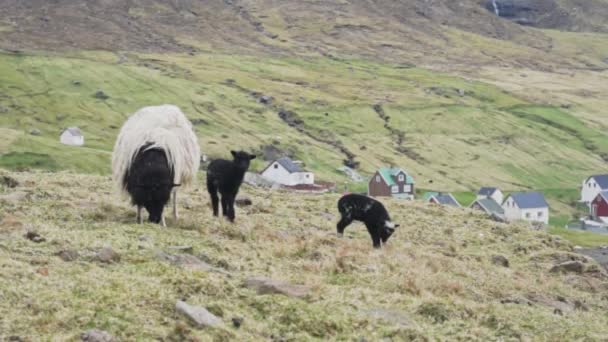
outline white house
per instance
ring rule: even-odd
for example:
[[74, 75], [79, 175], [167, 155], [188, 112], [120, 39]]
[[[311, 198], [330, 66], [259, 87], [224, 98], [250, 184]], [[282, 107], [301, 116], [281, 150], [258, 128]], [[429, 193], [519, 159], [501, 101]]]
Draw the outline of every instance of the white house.
[[584, 180], [582, 184], [581, 195], [581, 202], [588, 204], [593, 201], [600, 192], [608, 190], [608, 174], [601, 175], [595, 175], [591, 176]]
[[270, 163], [261, 173], [264, 178], [268, 180], [279, 184], [291, 186], [303, 184], [314, 184], [314, 174], [311, 172], [306, 172], [297, 164], [287, 157], [282, 157]]
[[545, 199], [543, 194], [539, 192], [521, 192], [519, 193], [513, 193], [508, 196], [502, 205], [504, 212], [505, 218], [509, 221], [523, 220], [533, 222], [541, 222], [548, 225], [549, 219], [549, 206]]
[[476, 200], [481, 200], [486, 198], [490, 198], [492, 199], [497, 203], [503, 203], [504, 197], [504, 196], [501, 190], [497, 188], [493, 187], [481, 187], [477, 194]]
[[74, 146], [80, 146], [84, 145], [84, 137], [78, 127], [69, 127], [62, 132], [60, 136], [60, 141], [62, 144]]

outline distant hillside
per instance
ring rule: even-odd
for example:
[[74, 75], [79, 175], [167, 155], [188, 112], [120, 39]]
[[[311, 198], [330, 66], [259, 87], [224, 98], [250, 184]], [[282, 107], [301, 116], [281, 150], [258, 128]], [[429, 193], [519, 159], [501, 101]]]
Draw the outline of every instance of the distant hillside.
[[514, 23], [520, 22], [541, 27], [576, 31], [607, 32], [608, 2], [598, 0], [496, 0], [497, 5], [506, 20], [495, 15], [491, 1], [479, 0], [404, 1], [364, 0], [336, 1], [268, 0], [140, 0], [134, 1], [112, 0], [75, 1], [71, 0], [5, 0], [0, 5], [0, 47], [11, 49], [35, 49], [68, 50], [74, 49], [189, 52], [219, 50], [280, 56], [294, 55], [356, 56], [381, 60], [419, 62], [442, 61], [478, 64], [501, 59], [500, 51], [490, 45], [474, 45], [476, 51], [460, 49], [472, 43], [463, 33], [512, 42], [516, 48], [536, 50], [534, 56], [514, 54], [503, 60], [530, 66], [552, 62], [580, 66], [580, 62], [553, 52], [553, 36]]
[[[107, 173], [113, 141], [126, 116], [144, 105], [175, 102], [194, 121], [203, 151], [212, 157], [227, 156], [229, 148], [238, 147], [261, 153], [270, 147], [300, 160], [321, 179], [344, 183], [350, 180], [335, 169], [344, 164], [356, 166], [365, 177], [382, 165], [399, 165], [412, 173], [421, 188], [471, 190], [483, 185], [497, 185], [507, 190], [525, 188], [575, 189], [588, 174], [606, 171], [608, 162], [608, 84], [608, 37], [595, 14], [601, 14], [606, 2], [558, 1], [556, 9], [578, 7], [576, 18], [589, 24], [563, 28], [597, 32], [571, 32], [533, 28], [496, 15], [485, 1], [257, 1], [171, 1], [149, 0], [127, 1], [1, 1], [0, 5], [0, 123], [4, 138], [0, 143], [0, 167], [19, 169], [36, 168]], [[78, 149], [58, 144], [58, 133], [66, 126], [79, 126], [85, 133], [86, 147]], [[261, 169], [265, 161], [257, 159], [254, 168]], [[553, 15], [548, 6], [538, 13]], [[99, 90], [108, 96], [94, 97]], [[499, 2], [505, 16], [506, 3]], [[261, 102], [263, 95], [273, 100]]]

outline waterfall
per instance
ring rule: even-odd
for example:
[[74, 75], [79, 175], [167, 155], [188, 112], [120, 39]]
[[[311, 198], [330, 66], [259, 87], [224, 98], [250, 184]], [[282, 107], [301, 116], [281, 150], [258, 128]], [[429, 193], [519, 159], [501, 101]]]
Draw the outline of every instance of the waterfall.
[[496, 0], [492, 0], [492, 4], [494, 9], [495, 14], [498, 16], [500, 16], [500, 12]]

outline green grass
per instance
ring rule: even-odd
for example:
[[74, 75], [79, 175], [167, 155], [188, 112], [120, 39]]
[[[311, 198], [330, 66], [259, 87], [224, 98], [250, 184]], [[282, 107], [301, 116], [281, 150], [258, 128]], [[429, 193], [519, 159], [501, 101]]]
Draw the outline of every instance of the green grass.
[[466, 207], [470, 206], [476, 198], [476, 193], [472, 192], [453, 192], [452, 194], [456, 200], [460, 203], [461, 206]]
[[[105, 52], [87, 52], [64, 56], [0, 54], [0, 70], [5, 80], [0, 86], [0, 105], [10, 110], [9, 114], [0, 116], [0, 126], [23, 133], [37, 127], [43, 134], [35, 139], [23, 137], [14, 140], [0, 152], [29, 152], [45, 154], [57, 162], [57, 168], [107, 173], [109, 155], [119, 128], [128, 114], [146, 105], [173, 103], [179, 105], [191, 119], [205, 120], [195, 127], [203, 152], [213, 157], [227, 157], [229, 149], [240, 148], [257, 150], [263, 145], [279, 143], [280, 148], [293, 151], [321, 179], [342, 183], [348, 180], [336, 170], [346, 156], [328, 142], [336, 142], [355, 154], [364, 176], [370, 176], [377, 168], [392, 164], [400, 166], [413, 175], [418, 184], [432, 184], [447, 191], [463, 191], [486, 184], [502, 187], [562, 188], [575, 186], [584, 177], [601, 169], [604, 164], [597, 155], [608, 151], [604, 138], [605, 133], [563, 110], [531, 103], [490, 84], [417, 68], [400, 69], [391, 64], [356, 59], [294, 58], [260, 58], [241, 55], [201, 54], [194, 56], [129, 54], [128, 63], [116, 64], [113, 54]], [[78, 126], [84, 131], [87, 150], [78, 150], [56, 143], [61, 128], [74, 125]], [[403, 146], [415, 154], [403, 154], [397, 151], [397, 138], [389, 132], [371, 106], [380, 102], [390, 119], [390, 127], [404, 132]], [[283, 123], [276, 113], [281, 108], [293, 110], [305, 121], [303, 134]], [[268, 107], [258, 103], [252, 95], [253, 91], [274, 96], [274, 106]], [[111, 97], [106, 100], [95, 99], [92, 94], [101, 89]], [[258, 159], [251, 165], [255, 169], [264, 168], [264, 162]], [[231, 78], [237, 86], [225, 83]]]
[[[20, 185], [3, 193], [0, 215], [0, 255], [1, 277], [0, 324], [3, 334], [29, 340], [74, 340], [91, 328], [104, 329], [121, 340], [154, 340], [251, 341], [276, 339], [316, 341], [383, 340], [533, 340], [541, 336], [549, 340], [600, 340], [607, 334], [608, 319], [604, 314], [608, 299], [596, 288], [602, 284], [594, 262], [585, 263], [587, 272], [575, 275], [549, 272], [557, 261], [576, 257], [569, 242], [543, 232], [531, 230], [526, 224], [504, 224], [488, 220], [482, 213], [418, 202], [387, 199], [383, 201], [396, 222], [402, 224], [382, 250], [374, 250], [365, 227], [357, 222], [347, 228], [344, 239], [334, 236], [338, 213], [334, 205], [341, 194], [305, 195], [243, 186], [240, 193], [253, 199], [252, 206], [237, 207], [235, 224], [212, 216], [208, 196], [201, 196], [200, 189], [180, 189], [179, 204], [181, 217], [178, 222], [168, 219], [169, 227], [161, 229], [152, 224], [134, 225], [135, 209], [125, 200], [120, 200], [107, 177], [72, 173], [1, 172], [15, 179]], [[305, 300], [277, 295], [260, 295], [242, 284], [253, 276], [263, 276], [311, 287]], [[222, 319], [223, 327], [198, 329], [174, 309], [177, 299], [209, 309]], [[162, 260], [158, 253], [178, 254], [171, 246], [192, 246], [191, 255], [231, 275], [181, 267]], [[120, 261], [108, 265], [96, 260], [95, 254], [107, 245], [121, 255]], [[23, 237], [28, 229], [34, 229], [46, 240], [36, 243]], [[77, 250], [76, 260], [64, 261], [56, 255], [63, 250]], [[4, 200], [12, 192], [28, 192], [30, 196], [22, 200]], [[508, 259], [509, 268], [492, 263], [495, 254]], [[245, 318], [240, 328], [232, 326], [232, 317]], [[384, 318], [371, 315], [369, 311], [388, 310]], [[533, 305], [517, 304], [513, 301], [530, 301]], [[577, 308], [576, 302], [584, 303], [584, 309]]]
[[608, 245], [608, 234], [600, 234], [580, 231], [578, 230], [567, 229], [562, 226], [561, 227], [553, 226], [549, 229], [549, 233], [557, 235], [567, 240], [573, 244], [583, 247], [595, 247], [604, 246]]

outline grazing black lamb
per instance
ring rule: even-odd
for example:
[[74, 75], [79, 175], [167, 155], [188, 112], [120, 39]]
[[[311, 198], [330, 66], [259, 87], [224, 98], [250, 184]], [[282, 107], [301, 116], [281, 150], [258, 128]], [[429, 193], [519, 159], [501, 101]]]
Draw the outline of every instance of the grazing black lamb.
[[214, 216], [218, 216], [218, 190], [221, 195], [222, 214], [228, 218], [233, 223], [235, 218], [234, 203], [245, 173], [249, 167], [251, 160], [256, 158], [256, 156], [243, 151], [230, 151], [233, 157], [232, 161], [221, 159], [213, 160], [209, 165], [207, 171], [207, 189], [211, 198]]
[[388, 213], [384, 206], [378, 201], [363, 195], [355, 194], [347, 194], [338, 200], [338, 209], [341, 215], [341, 219], [337, 225], [338, 236], [342, 236], [345, 228], [354, 220], [361, 221], [366, 225], [367, 229], [371, 236], [374, 248], [381, 248], [381, 241], [384, 245], [394, 232], [399, 225], [392, 222]]
[[125, 175], [124, 184], [126, 184], [126, 191], [130, 194], [133, 205], [137, 206], [137, 219], [138, 223], [142, 223], [141, 207], [145, 208], [149, 214], [149, 221], [155, 223], [161, 223], [165, 226], [163, 212], [164, 208], [170, 199], [173, 188], [178, 185], [173, 183], [174, 177], [174, 171], [169, 165], [166, 154], [163, 150], [156, 148], [148, 149], [149, 144], [140, 149], [130, 167], [129, 173]]

